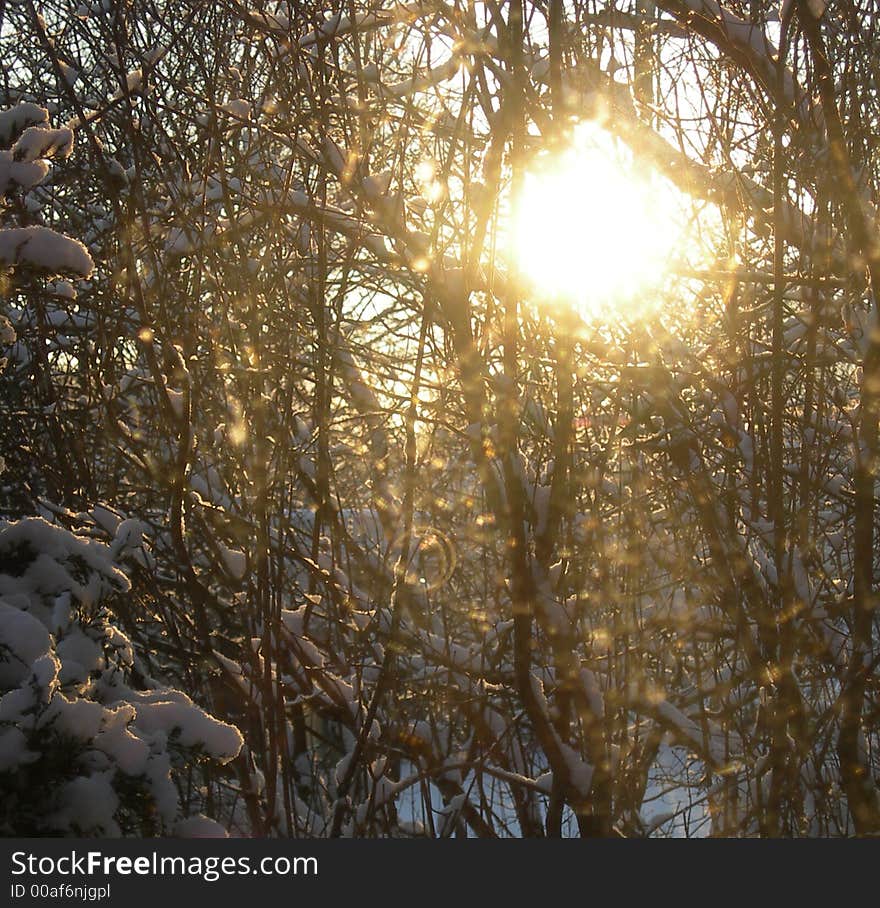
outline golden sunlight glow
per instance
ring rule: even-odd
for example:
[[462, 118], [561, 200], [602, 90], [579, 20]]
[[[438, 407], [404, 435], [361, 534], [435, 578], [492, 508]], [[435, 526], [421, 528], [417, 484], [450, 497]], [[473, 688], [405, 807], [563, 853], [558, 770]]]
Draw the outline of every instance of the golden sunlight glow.
[[578, 125], [567, 151], [539, 156], [527, 174], [515, 210], [510, 252], [519, 275], [533, 285], [534, 299], [572, 304], [586, 318], [596, 318], [609, 309], [634, 304], [636, 296], [659, 284], [684, 237], [684, 199], [659, 176], [642, 173], [628, 151], [596, 124]]

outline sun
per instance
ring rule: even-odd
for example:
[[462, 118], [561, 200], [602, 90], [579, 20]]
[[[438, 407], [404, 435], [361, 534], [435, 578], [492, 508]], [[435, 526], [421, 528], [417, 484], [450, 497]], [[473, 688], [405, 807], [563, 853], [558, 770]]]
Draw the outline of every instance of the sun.
[[519, 198], [513, 202], [514, 217], [509, 249], [514, 269], [529, 286], [534, 298], [573, 306], [586, 318], [595, 318], [634, 303], [662, 281], [682, 239], [682, 200], [671, 186], [655, 174], [641, 170], [629, 151], [596, 124], [582, 124], [575, 129], [571, 144], [561, 153], [539, 155], [525, 176]]

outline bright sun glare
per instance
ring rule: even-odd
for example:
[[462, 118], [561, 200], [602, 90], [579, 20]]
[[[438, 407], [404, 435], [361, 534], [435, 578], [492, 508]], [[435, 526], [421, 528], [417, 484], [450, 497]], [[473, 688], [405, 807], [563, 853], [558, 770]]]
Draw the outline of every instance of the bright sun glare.
[[511, 250], [520, 274], [533, 285], [536, 298], [572, 305], [589, 319], [608, 311], [634, 302], [636, 295], [659, 283], [681, 238], [682, 204], [674, 189], [658, 177], [641, 172], [626, 150], [598, 125], [580, 124], [567, 151], [540, 157], [526, 175], [515, 213]]

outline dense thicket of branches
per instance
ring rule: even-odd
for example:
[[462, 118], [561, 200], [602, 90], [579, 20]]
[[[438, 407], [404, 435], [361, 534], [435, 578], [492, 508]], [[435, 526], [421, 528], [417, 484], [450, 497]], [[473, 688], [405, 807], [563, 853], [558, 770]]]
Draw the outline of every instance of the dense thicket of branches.
[[[101, 613], [132, 641], [135, 694], [171, 684], [244, 735], [244, 749], [226, 767], [199, 758], [177, 776], [182, 816], [205, 810], [234, 833], [294, 835], [833, 835], [880, 832], [874, 573], [880, 340], [874, 327], [880, 248], [877, 231], [878, 17], [870, 0], [765, 2], [546, 0], [542, 3], [284, 3], [0, 1], [0, 110], [29, 102], [47, 109], [37, 128], [69, 126], [76, 145], [38, 151], [53, 164], [40, 183], [22, 177], [21, 117], [0, 121], [0, 228], [49, 227], [88, 246], [95, 271], [45, 260], [0, 230], [8, 329], [0, 406], [1, 510], [10, 521], [37, 514], [78, 535], [109, 543], [132, 588], [113, 592]], [[511, 198], [535, 158], [565, 143], [578, 120], [595, 120], [687, 198], [701, 264], [666, 276], [652, 307], [598, 321], [541, 301], [500, 251]], [[5, 772], [13, 789], [35, 778], [13, 762]], [[134, 517], [146, 534], [119, 540], [119, 524]], [[23, 570], [16, 559], [0, 561], [4, 577]]]

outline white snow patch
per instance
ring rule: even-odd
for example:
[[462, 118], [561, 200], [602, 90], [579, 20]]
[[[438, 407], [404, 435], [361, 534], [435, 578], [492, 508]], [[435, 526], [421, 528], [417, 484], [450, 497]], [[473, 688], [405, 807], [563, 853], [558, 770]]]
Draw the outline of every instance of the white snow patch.
[[251, 106], [249, 102], [243, 99], [234, 99], [223, 105], [221, 109], [232, 116], [239, 119], [244, 120], [250, 119], [251, 113]]
[[228, 832], [224, 827], [215, 821], [199, 813], [198, 815], [184, 819], [178, 822], [174, 829], [174, 836], [182, 838], [228, 838]]
[[39, 126], [33, 126], [26, 129], [12, 148], [13, 160], [28, 162], [43, 158], [58, 157], [67, 158], [73, 149], [74, 139], [73, 131], [67, 127], [63, 127], [56, 129], [50, 129]]
[[30, 102], [21, 102], [14, 107], [0, 112], [0, 145], [7, 145], [23, 130], [32, 125], [48, 122], [48, 110]]
[[31, 161], [19, 161], [15, 160], [11, 151], [0, 151], [0, 196], [5, 195], [14, 184], [24, 189], [29, 189], [41, 183], [48, 174], [49, 166], [45, 160]]
[[247, 568], [247, 559], [245, 553], [239, 550], [229, 548], [220, 543], [219, 548], [225, 569], [230, 575], [237, 580], [242, 580], [246, 574]]
[[94, 264], [91, 257], [83, 244], [46, 227], [33, 226], [29, 227], [5, 229], [0, 230], [0, 265], [25, 265], [55, 274], [64, 273], [87, 277], [93, 272]]

